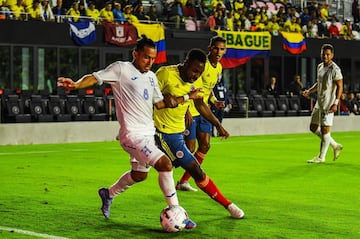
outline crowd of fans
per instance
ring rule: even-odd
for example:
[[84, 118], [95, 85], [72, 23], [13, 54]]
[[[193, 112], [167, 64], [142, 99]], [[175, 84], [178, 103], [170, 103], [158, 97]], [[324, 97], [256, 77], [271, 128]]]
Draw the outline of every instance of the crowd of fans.
[[339, 106], [340, 108], [340, 114], [343, 115], [359, 115], [360, 113], [360, 93], [346, 92], [344, 92], [341, 97]]
[[54, 2], [47, 0], [0, 0], [0, 19], [28, 20], [53, 21], [61, 22], [66, 19], [75, 22], [89, 20], [99, 23], [103, 21], [120, 23], [129, 22], [143, 22], [147, 23], [158, 22], [169, 24], [177, 29], [183, 28], [187, 30], [212, 30], [216, 29], [234, 31], [268, 31], [277, 36], [280, 31], [299, 32], [309, 38], [326, 38], [330, 37], [343, 38], [347, 40], [360, 39], [358, 31], [360, 18], [358, 0], [353, 0], [352, 7], [353, 21], [346, 19], [343, 23], [335, 16], [329, 15], [329, 5], [312, 0], [303, 8], [293, 5], [286, 0], [261, 1], [245, 0], [160, 0], [144, 5], [141, 0], [115, 0], [106, 2], [101, 0], [86, 1], [58, 0]]

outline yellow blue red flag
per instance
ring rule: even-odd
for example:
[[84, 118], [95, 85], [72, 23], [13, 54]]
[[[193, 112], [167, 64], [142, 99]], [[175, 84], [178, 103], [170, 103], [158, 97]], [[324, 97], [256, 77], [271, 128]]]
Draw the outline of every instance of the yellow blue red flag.
[[307, 49], [306, 45], [306, 41], [304, 36], [300, 33], [286, 32], [281, 32], [281, 34], [283, 38], [283, 49], [288, 51], [289, 53], [294, 54], [299, 54], [306, 50]]
[[163, 63], [167, 61], [166, 54], [165, 34], [165, 30], [161, 24], [152, 24], [134, 23], [133, 21], [132, 25], [136, 27], [138, 33], [138, 37], [141, 37], [141, 35], [145, 35], [149, 38], [153, 40], [156, 46], [157, 50], [157, 56], [154, 62], [154, 64], [158, 64]]
[[225, 68], [233, 68], [246, 63], [250, 59], [254, 56], [259, 54], [269, 56], [271, 48], [271, 35], [268, 31], [262, 32], [244, 32], [226, 31], [216, 30], [217, 35], [224, 37], [226, 40], [226, 45], [227, 49], [226, 52], [220, 61], [224, 69]]

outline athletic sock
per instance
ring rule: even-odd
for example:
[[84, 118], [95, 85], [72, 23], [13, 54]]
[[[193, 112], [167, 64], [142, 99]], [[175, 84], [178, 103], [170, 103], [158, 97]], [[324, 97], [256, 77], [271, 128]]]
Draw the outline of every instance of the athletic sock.
[[158, 179], [159, 185], [165, 197], [166, 201], [168, 205], [179, 205], [178, 199], [174, 183], [173, 175], [173, 171], [162, 171], [164, 172], [159, 172], [158, 177]]
[[202, 153], [203, 152], [196, 151], [194, 155], [197, 160], [199, 163], [201, 165], [205, 158], [206, 154]]
[[121, 193], [125, 191], [131, 186], [136, 183], [132, 178], [131, 175], [131, 171], [127, 171], [121, 176], [117, 182], [112, 185], [109, 189], [109, 196], [112, 198]]
[[203, 191], [207, 194], [214, 200], [222, 205], [226, 208], [232, 203], [232, 202], [225, 198], [225, 197], [220, 191], [211, 179], [206, 175], [204, 179], [201, 181], [196, 181], [197, 186]]
[[[330, 136], [330, 145], [334, 148], [339, 144]], [[319, 128], [313, 133], [316, 134], [320, 139], [322, 138], [322, 134], [320, 130], [320, 128]]]
[[320, 153], [319, 158], [324, 159], [325, 159], [326, 154], [330, 144], [330, 137], [331, 139], [330, 133], [326, 133], [328, 134], [324, 134], [323, 133], [321, 142]]

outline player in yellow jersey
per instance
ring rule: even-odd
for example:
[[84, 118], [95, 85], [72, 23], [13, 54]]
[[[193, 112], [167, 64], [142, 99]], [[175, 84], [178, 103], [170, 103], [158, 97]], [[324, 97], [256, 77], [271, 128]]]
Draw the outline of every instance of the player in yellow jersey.
[[233, 218], [240, 219], [244, 218], [244, 212], [224, 196], [209, 176], [203, 171], [195, 157], [186, 146], [184, 139], [185, 121], [185, 115], [190, 104], [193, 101], [196, 108], [201, 115], [210, 122], [215, 125], [220, 135], [226, 138], [229, 136], [228, 132], [223, 128], [221, 124], [211, 111], [201, 95], [204, 93], [198, 93], [199, 98], [190, 100], [188, 94], [192, 94], [194, 90], [199, 90], [204, 85], [200, 76], [204, 70], [207, 57], [205, 53], [199, 49], [192, 49], [187, 55], [185, 61], [181, 64], [160, 67], [156, 74], [161, 92], [165, 95], [169, 94], [176, 97], [184, 96], [184, 101], [175, 108], [160, 109], [154, 108], [154, 118], [156, 130], [155, 139], [158, 145], [169, 157], [176, 168], [180, 166], [184, 169], [194, 178], [197, 186], [214, 200], [223, 206], [228, 210]]
[[[226, 39], [220, 36], [215, 36], [211, 38], [208, 48], [208, 53], [204, 71], [201, 76], [202, 86], [204, 93], [204, 103], [208, 104], [210, 100], [218, 109], [223, 109], [225, 106], [225, 102], [217, 100], [213, 94], [213, 89], [218, 81], [222, 78], [222, 66], [219, 62], [226, 51]], [[191, 119], [187, 119], [189, 126], [185, 132], [186, 145], [194, 155], [198, 162], [201, 164], [210, 148], [210, 140], [212, 133], [212, 124], [202, 116], [201, 116], [194, 105], [192, 103], [186, 116]], [[188, 182], [191, 176], [186, 171], [176, 185], [176, 189], [186, 191], [198, 191], [194, 188]], [[195, 153], [196, 145], [196, 139], [198, 143], [198, 148]]]

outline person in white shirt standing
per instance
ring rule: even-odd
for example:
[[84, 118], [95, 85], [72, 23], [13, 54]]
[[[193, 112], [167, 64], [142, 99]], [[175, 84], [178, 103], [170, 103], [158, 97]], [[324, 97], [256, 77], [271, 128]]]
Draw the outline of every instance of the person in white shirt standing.
[[331, 136], [330, 131], [333, 124], [334, 113], [337, 111], [340, 97], [342, 95], [343, 87], [343, 78], [340, 67], [335, 63], [332, 60], [334, 56], [334, 49], [332, 45], [328, 44], [324, 44], [321, 48], [321, 55], [322, 63], [319, 64], [317, 68], [317, 82], [309, 89], [304, 91], [303, 95], [308, 98], [310, 94], [317, 92], [317, 101], [312, 112], [311, 119], [310, 130], [315, 134], [321, 138], [320, 152], [319, 155], [310, 160], [306, 161], [309, 163], [324, 163], [327, 151], [330, 145], [332, 146], [334, 155], [332, 160], [336, 160], [339, 156], [343, 146], [335, 141]]
[[[159, 109], [167, 107], [172, 108], [185, 101], [184, 97], [163, 96], [159, 88], [156, 75], [150, 70], [156, 57], [157, 52], [153, 41], [143, 36], [137, 43], [133, 51], [133, 61], [116, 61], [104, 69], [84, 76], [75, 82], [68, 78], [62, 77], [58, 77], [58, 86], [66, 88], [67, 91], [90, 87], [96, 84], [100, 85], [105, 82], [111, 85], [115, 100], [117, 118], [120, 124], [119, 137], [120, 143], [123, 149], [130, 154], [130, 158], [131, 170], [127, 171], [109, 188], [101, 188], [98, 192], [102, 202], [101, 210], [106, 219], [110, 216], [110, 207], [114, 197], [122, 193], [135, 183], [145, 180], [151, 167], [154, 167], [158, 172], [158, 182], [168, 205], [179, 205], [178, 199], [174, 183], [172, 164], [169, 158], [156, 146], [154, 138], [155, 130], [153, 119], [153, 105]], [[197, 226], [194, 222], [189, 219], [186, 223], [186, 229], [191, 229]], [[196, 98], [198, 92], [188, 94], [189, 98]]]

